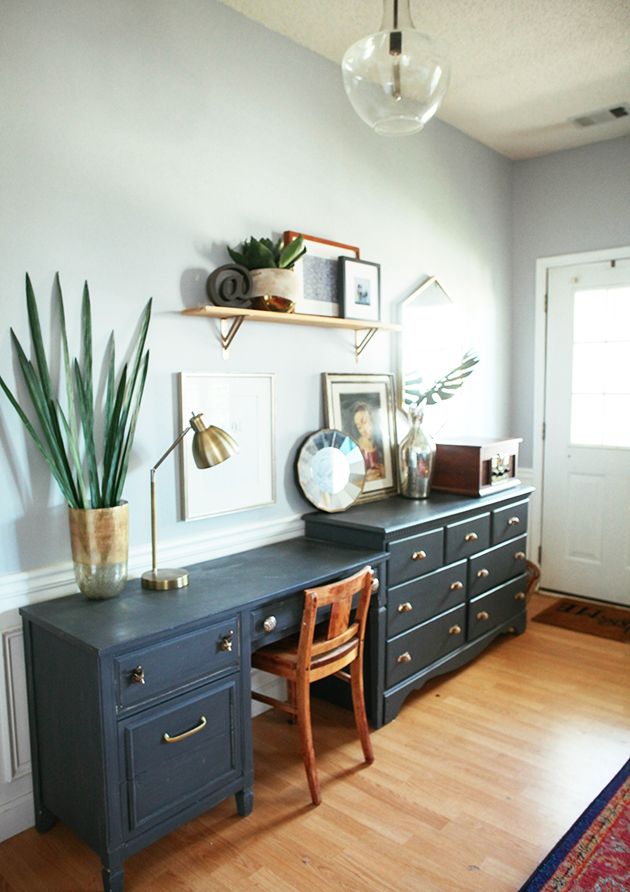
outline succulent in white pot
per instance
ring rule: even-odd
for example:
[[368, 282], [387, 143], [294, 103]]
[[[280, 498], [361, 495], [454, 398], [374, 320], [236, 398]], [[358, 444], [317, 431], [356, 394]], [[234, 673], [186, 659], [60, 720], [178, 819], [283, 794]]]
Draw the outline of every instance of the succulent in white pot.
[[300, 282], [293, 266], [306, 252], [303, 237], [299, 235], [284, 245], [281, 238], [276, 241], [266, 238], [257, 239], [252, 236], [241, 244], [238, 249], [228, 248], [228, 253], [235, 262], [247, 268], [251, 272], [252, 286], [251, 294], [259, 308], [280, 309], [291, 312], [294, 308], [294, 302], [302, 296], [300, 292]]

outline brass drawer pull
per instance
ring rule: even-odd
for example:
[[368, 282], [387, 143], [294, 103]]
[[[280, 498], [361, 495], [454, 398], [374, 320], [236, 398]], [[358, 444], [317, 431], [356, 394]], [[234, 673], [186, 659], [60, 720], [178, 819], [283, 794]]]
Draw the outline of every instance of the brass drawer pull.
[[479, 535], [474, 532], [470, 532], [465, 535], [464, 540], [466, 542], [473, 542], [477, 541], [479, 537], [477, 536]]
[[374, 577], [371, 584], [371, 590], [372, 594], [376, 594], [379, 591], [380, 587], [380, 580], [376, 577]]
[[409, 652], [405, 652], [401, 654], [400, 654], [397, 659], [397, 663], [401, 664], [410, 662], [412, 658]]
[[424, 550], [420, 550], [412, 553], [411, 559], [415, 561], [418, 560], [422, 560], [426, 558], [427, 556], [425, 551]]
[[508, 522], [508, 526], [515, 526], [520, 524], [520, 518], [516, 516], [512, 516], [514, 517], [509, 518], [507, 524]]
[[523, 560], [527, 557], [526, 556], [525, 552], [521, 551], [517, 551], [514, 555], [515, 560]]
[[476, 572], [478, 573], [476, 574], [478, 578], [485, 578], [489, 576], [489, 572], [491, 572], [486, 568], [482, 568]]
[[227, 635], [223, 637], [221, 641], [220, 648], [223, 651], [230, 652], [232, 651], [233, 643], [234, 630], [230, 630]]
[[476, 619], [479, 621], [487, 621], [489, 618], [489, 614], [487, 611], [484, 610], [480, 611], [476, 614]]
[[406, 602], [399, 604], [397, 609], [399, 613], [404, 613], [411, 612], [413, 608], [412, 609], [412, 604], [409, 602]]
[[269, 633], [275, 630], [277, 625], [277, 620], [275, 616], [272, 615], [266, 618], [265, 618], [262, 625], [265, 632]]
[[131, 675], [131, 682], [139, 684], [145, 684], [145, 678], [143, 666], [139, 665], [132, 670]]
[[463, 583], [460, 581], [456, 581], [452, 583], [451, 583], [449, 587], [450, 591], [459, 591], [463, 589], [464, 587]]
[[205, 716], [201, 714], [198, 725], [176, 736], [172, 737], [166, 732], [163, 735], [164, 742], [169, 743], [175, 743], [183, 740], [201, 731], [207, 725], [207, 720]]
[[456, 635], [461, 634], [462, 630], [460, 626], [456, 624], [449, 628], [449, 634], [452, 635]]
[[521, 601], [525, 600], [526, 597], [525, 592], [520, 591], [516, 593], [515, 592], [514, 599], [517, 601]]

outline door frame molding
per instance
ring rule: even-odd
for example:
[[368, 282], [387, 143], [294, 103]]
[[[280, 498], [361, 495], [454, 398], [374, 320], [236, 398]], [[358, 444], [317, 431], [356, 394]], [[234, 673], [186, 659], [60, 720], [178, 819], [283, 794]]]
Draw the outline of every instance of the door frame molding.
[[543, 498], [542, 492], [544, 465], [543, 423], [545, 419], [546, 353], [547, 318], [545, 308], [545, 301], [548, 289], [548, 272], [553, 268], [621, 259], [630, 259], [630, 245], [545, 257], [536, 259], [535, 282], [535, 310], [534, 377], [533, 438], [532, 484], [537, 490], [532, 502], [529, 526], [530, 553], [536, 561], [542, 541]]

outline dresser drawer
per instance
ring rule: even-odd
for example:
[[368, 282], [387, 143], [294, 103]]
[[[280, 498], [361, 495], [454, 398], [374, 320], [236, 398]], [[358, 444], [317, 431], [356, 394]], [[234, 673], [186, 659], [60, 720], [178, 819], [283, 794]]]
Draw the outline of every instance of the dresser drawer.
[[393, 588], [389, 590], [387, 611], [388, 617], [388, 627], [387, 636], [392, 637], [465, 601], [466, 593], [467, 565], [465, 560], [454, 564]]
[[207, 795], [237, 778], [241, 766], [239, 720], [240, 675], [234, 673], [226, 678], [208, 685], [192, 694], [183, 695], [167, 703], [143, 712], [137, 717], [120, 723], [121, 755], [127, 789], [127, 835], [131, 835], [183, 809], [186, 805]]
[[526, 532], [528, 519], [528, 501], [527, 500], [507, 506], [503, 508], [497, 508], [492, 513], [492, 544], [497, 544], [520, 535]]
[[448, 524], [445, 531], [445, 562], [449, 563], [466, 558], [487, 548], [491, 545], [490, 538], [490, 513], [488, 512], [456, 523]]
[[122, 656], [116, 659], [114, 664], [117, 681], [117, 707], [124, 709], [191, 685], [214, 674], [238, 666], [240, 658], [240, 631], [237, 618], [231, 617], [219, 623]]
[[431, 571], [443, 565], [443, 552], [444, 532], [441, 528], [414, 536], [393, 541], [389, 545], [388, 579], [390, 587]]
[[521, 536], [502, 545], [496, 546], [470, 559], [469, 564], [468, 589], [469, 597], [474, 597], [523, 572], [526, 566], [526, 536]]
[[466, 605], [461, 605], [387, 642], [386, 665], [386, 688], [394, 686], [430, 664], [454, 650], [463, 644], [466, 616]]
[[486, 632], [510, 619], [514, 615], [524, 610], [526, 601], [527, 575], [522, 575], [516, 579], [502, 585], [469, 602], [468, 629], [468, 640], [473, 640]]

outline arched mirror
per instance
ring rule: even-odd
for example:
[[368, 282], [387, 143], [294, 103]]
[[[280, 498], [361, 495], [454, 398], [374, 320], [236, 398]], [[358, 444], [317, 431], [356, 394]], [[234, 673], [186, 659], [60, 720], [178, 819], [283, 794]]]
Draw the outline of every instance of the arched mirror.
[[430, 276], [408, 296], [401, 301], [399, 312], [399, 320], [402, 326], [398, 362], [398, 401], [403, 410], [410, 402], [405, 400], [405, 383], [414, 378], [421, 378], [423, 387], [428, 387], [460, 362], [465, 349], [465, 339], [463, 315], [436, 277]]

